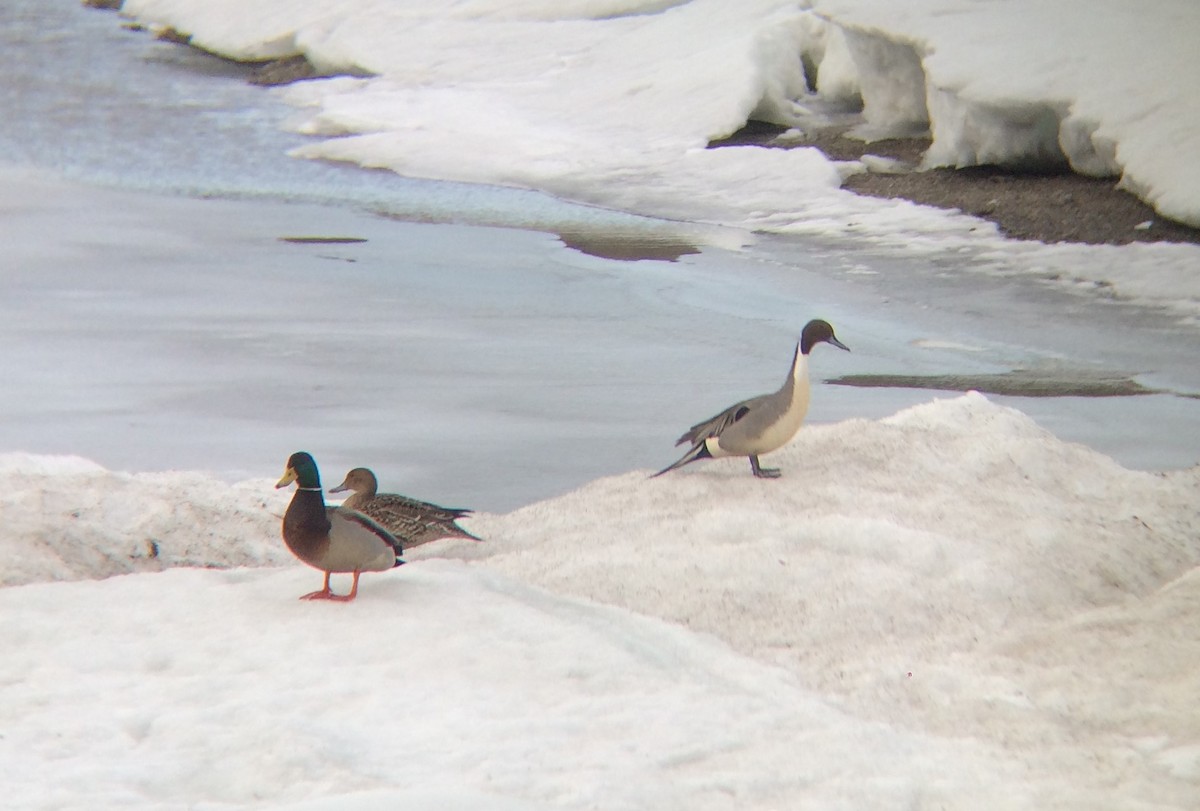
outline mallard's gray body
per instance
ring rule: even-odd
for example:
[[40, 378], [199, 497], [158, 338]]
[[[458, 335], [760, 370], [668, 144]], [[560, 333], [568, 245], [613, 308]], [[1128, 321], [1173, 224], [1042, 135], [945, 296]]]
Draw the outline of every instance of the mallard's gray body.
[[[325, 505], [316, 464], [308, 453], [298, 452], [290, 457], [284, 475], [277, 484], [277, 489], [297, 482], [297, 488], [287, 508], [282, 523], [282, 535], [286, 546], [301, 561], [325, 573], [322, 590], [305, 595], [302, 599], [352, 600], [356, 597], [359, 575], [365, 571], [382, 571], [401, 565], [402, 543], [395, 535], [367, 516], [349, 509]], [[352, 591], [346, 596], [334, 595], [329, 587], [331, 573], [353, 573]]]

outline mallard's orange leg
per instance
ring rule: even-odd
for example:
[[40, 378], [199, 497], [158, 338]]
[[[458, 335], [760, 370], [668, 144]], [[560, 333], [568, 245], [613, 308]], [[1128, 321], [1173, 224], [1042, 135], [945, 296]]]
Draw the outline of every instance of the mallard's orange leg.
[[352, 590], [346, 595], [338, 595], [330, 594], [328, 599], [336, 601], [348, 602], [354, 600], [357, 595], [358, 582], [361, 571], [355, 570], [353, 574]]
[[302, 596], [298, 599], [305, 600], [332, 599], [335, 597], [331, 591], [330, 582], [331, 573], [325, 571], [323, 587], [321, 590], [309, 593]]

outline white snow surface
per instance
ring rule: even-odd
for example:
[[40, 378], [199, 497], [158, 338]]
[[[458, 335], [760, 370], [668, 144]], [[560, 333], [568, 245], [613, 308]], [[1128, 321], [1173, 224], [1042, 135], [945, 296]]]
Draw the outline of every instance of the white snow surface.
[[933, 143], [925, 159], [928, 165], [968, 166], [982, 164], [1029, 166], [1067, 162], [1081, 174], [1122, 178], [1122, 185], [1173, 219], [1200, 226], [1200, 96], [1188, 89], [1200, 82], [1200, 60], [1195, 59], [1194, 44], [1200, 35], [1200, 5], [1169, 0], [1141, 3], [1118, 0], [1044, 3], [1037, 0], [910, 0], [901, 4], [884, 0], [814, 0], [815, 10], [840, 26], [850, 48], [869, 126], [885, 133], [914, 123], [931, 128]]
[[[468, 526], [487, 541], [443, 541], [413, 550], [402, 568], [364, 578], [356, 603], [299, 603], [321, 575], [288, 559], [277, 534], [287, 495], [266, 478], [230, 486], [197, 473], [115, 474], [78, 459], [9, 454], [0, 459], [5, 583], [0, 593], [0, 771], [10, 808], [371, 809], [406, 807], [459, 809], [775, 809], [1193, 809], [1200, 789], [1200, 468], [1163, 474], [1130, 471], [1092, 450], [1058, 441], [1022, 414], [972, 394], [927, 403], [881, 420], [810, 426], [770, 460], [785, 470], [780, 481], [755, 480], [742, 459], [700, 463], [656, 480], [634, 471], [504, 515], [475, 515]], [[148, 539], [161, 551], [147, 561]]]
[[[0, 775], [6, 808], [26, 809], [666, 809], [1196, 809], [1200, 783], [1200, 467], [1160, 474], [1129, 470], [1085, 447], [1062, 442], [1023, 414], [972, 394], [929, 402], [881, 420], [810, 425], [768, 462], [785, 470], [780, 481], [753, 480], [744, 459], [703, 462], [655, 480], [636, 470], [506, 514], [476, 514], [465, 523], [486, 542], [443, 541], [408, 552], [405, 567], [364, 577], [358, 601], [346, 605], [298, 602], [321, 578], [286, 553], [278, 528], [289, 497], [268, 475], [234, 484], [204, 472], [118, 473], [77, 457], [0, 454], [0, 650]], [[319, 65], [376, 74], [306, 82], [282, 91], [304, 111], [296, 126], [315, 138], [299, 155], [350, 161], [415, 176], [529, 187], [587, 203], [717, 226], [732, 245], [755, 229], [859, 241], [972, 266], [1110, 286], [1117, 295], [1200, 314], [1195, 246], [1081, 247], [1007, 243], [980, 221], [899, 202], [860, 199], [836, 188], [859, 165], [833, 164], [812, 149], [704, 148], [752, 118], [802, 125], [811, 107], [863, 97], [866, 135], [929, 126], [932, 163], [1068, 160], [1079, 172], [1113, 174], [1168, 215], [1200, 223], [1195, 38], [1200, 7], [1190, 3], [815, 0], [810, 4], [777, 0], [470, 0], [454, 3], [286, 0], [126, 0], [126, 14], [191, 33], [197, 45], [242, 60], [303, 53]], [[808, 93], [801, 56], [817, 69], [817, 94]], [[12, 212], [48, 204], [27, 194]]]
[[270, 494], [270, 481], [259, 481], [230, 484], [206, 474], [195, 472], [122, 473], [109, 471], [87, 459], [19, 453], [0, 454], [0, 477], [5, 483], [5, 493], [0, 498], [0, 514], [4, 519], [5, 566], [0, 573], [0, 585], [108, 576], [132, 572], [157, 571], [173, 566], [221, 567], [283, 563], [290, 556], [273, 538], [286, 505]]
[[373, 74], [301, 82], [281, 91], [299, 110], [295, 128], [315, 138], [294, 154], [385, 168], [407, 176], [538, 189], [569, 200], [658, 217], [725, 227], [708, 235], [717, 245], [737, 245], [757, 230], [843, 240], [911, 254], [957, 255], [963, 267], [1098, 283], [1117, 295], [1195, 315], [1200, 310], [1199, 251], [1195, 246], [1109, 248], [1074, 253], [1038, 245], [1015, 249], [988, 222], [903, 201], [859, 197], [838, 188], [848, 173], [868, 170], [871, 161], [836, 163], [814, 149], [704, 148], [754, 118], [801, 128], [831, 105], [864, 104], [864, 138], [917, 129], [933, 133], [928, 165], [1068, 163], [1080, 172], [1114, 177], [1167, 216], [1200, 226], [1200, 62], [1192, 56], [1200, 28], [1200, 5], [1190, 2], [1107, 0], [916, 0], [900, 4], [875, 0], [745, 0], [520, 2], [487, 0], [456, 3], [290, 0], [126, 0], [124, 12], [152, 25], [176, 27], [205, 49], [244, 61], [302, 53], [321, 68]]

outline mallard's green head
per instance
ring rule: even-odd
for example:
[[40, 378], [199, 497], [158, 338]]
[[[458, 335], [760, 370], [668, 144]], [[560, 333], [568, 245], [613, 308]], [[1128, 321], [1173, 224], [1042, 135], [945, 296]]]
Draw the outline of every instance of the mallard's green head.
[[320, 482], [318, 469], [315, 462], [310, 454], [306, 452], [297, 452], [290, 455], [283, 477], [276, 483], [276, 489], [281, 488], [295, 482], [302, 488], [313, 489], [320, 489]]

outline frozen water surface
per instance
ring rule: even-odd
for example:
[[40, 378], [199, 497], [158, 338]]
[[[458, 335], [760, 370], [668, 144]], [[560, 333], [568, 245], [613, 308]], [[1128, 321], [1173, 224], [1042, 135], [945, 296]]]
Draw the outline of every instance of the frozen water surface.
[[[9, 4], [10, 110], [0, 128], [8, 155], [75, 180], [125, 187], [107, 191], [44, 181], [16, 171], [4, 185], [6, 381], [0, 444], [13, 449], [82, 454], [127, 469], [201, 468], [236, 477], [274, 469], [291, 449], [308, 448], [330, 469], [369, 463], [398, 488], [488, 509], [507, 508], [576, 486], [601, 474], [665, 463], [679, 430], [736, 399], [778, 385], [801, 324], [817, 315], [831, 320], [854, 354], [817, 352], [813, 374], [1001, 372], [1016, 368], [1131, 374], [1150, 386], [1186, 393], [1200, 390], [1196, 331], [1168, 315], [1019, 274], [962, 272], [979, 258], [942, 250], [917, 261], [834, 240], [765, 235], [737, 253], [710, 246], [677, 262], [615, 262], [582, 255], [543, 235], [518, 230], [404, 223], [393, 217], [487, 223], [623, 237], [630, 228], [720, 241], [722, 231], [637, 218], [514, 189], [423, 181], [284, 156], [299, 137], [279, 130], [290, 110], [220, 60], [117, 28], [115, 17], [73, 7]], [[1137, 398], [1010, 400], [1064, 437], [1089, 443], [1135, 466], [1158, 468], [1191, 465], [1197, 450], [1178, 438], [1193, 433], [1200, 401], [1164, 394]], [[811, 421], [883, 415], [933, 396], [928, 391], [821, 387], [814, 398]], [[129, 190], [183, 191], [238, 200], [148, 199]], [[359, 244], [287, 243], [281, 237], [366, 238]]]
[[[330, 470], [367, 463], [402, 488], [489, 509], [506, 508], [576, 486], [598, 475], [668, 462], [679, 430], [736, 399], [775, 386], [785, 373], [798, 328], [811, 316], [827, 317], [854, 352], [816, 351], [813, 374], [980, 372], [1042, 367], [1142, 373], [1147, 382], [1181, 391], [1194, 390], [1194, 334], [1137, 308], [1102, 302], [1073, 313], [1080, 300], [1067, 294], [928, 276], [909, 286], [851, 272], [835, 253], [778, 245], [745, 256], [712, 249], [676, 262], [612, 262], [565, 249], [551, 237], [520, 230], [402, 223], [338, 207], [176, 198], [147, 199], [135, 193], [63, 185], [11, 174], [0, 230], [7, 246], [3, 327], [2, 445], [15, 449], [84, 455], [124, 469], [211, 469], [235, 478], [274, 469], [294, 449], [307, 448]], [[1158, 468], [1191, 465], [1196, 450], [1180, 440], [1196, 418], [1197, 401], [1165, 394], [1137, 398], [1012, 400], [1065, 437], [1086, 441], [1135, 465]], [[927, 391], [854, 389], [820, 385], [810, 415], [814, 422], [883, 415], [933, 396]], [[357, 237], [362, 244], [289, 243], [281, 237]]]
[[559, 231], [585, 231], [593, 227], [659, 236], [704, 231], [568, 203], [538, 192], [490, 185], [435, 182], [328, 162], [294, 160], [286, 153], [309, 139], [288, 132], [287, 121], [297, 115], [296, 109], [278, 102], [271, 91], [247, 83], [252, 69], [180, 45], [123, 29], [115, 15], [86, 10], [71, 2], [40, 3], [35, 0], [7, 0], [0, 9], [6, 76], [2, 88], [7, 113], [0, 125], [1, 154], [7, 162], [40, 167], [86, 182], [172, 194], [279, 199], [347, 204], [418, 221], [481, 223]]

